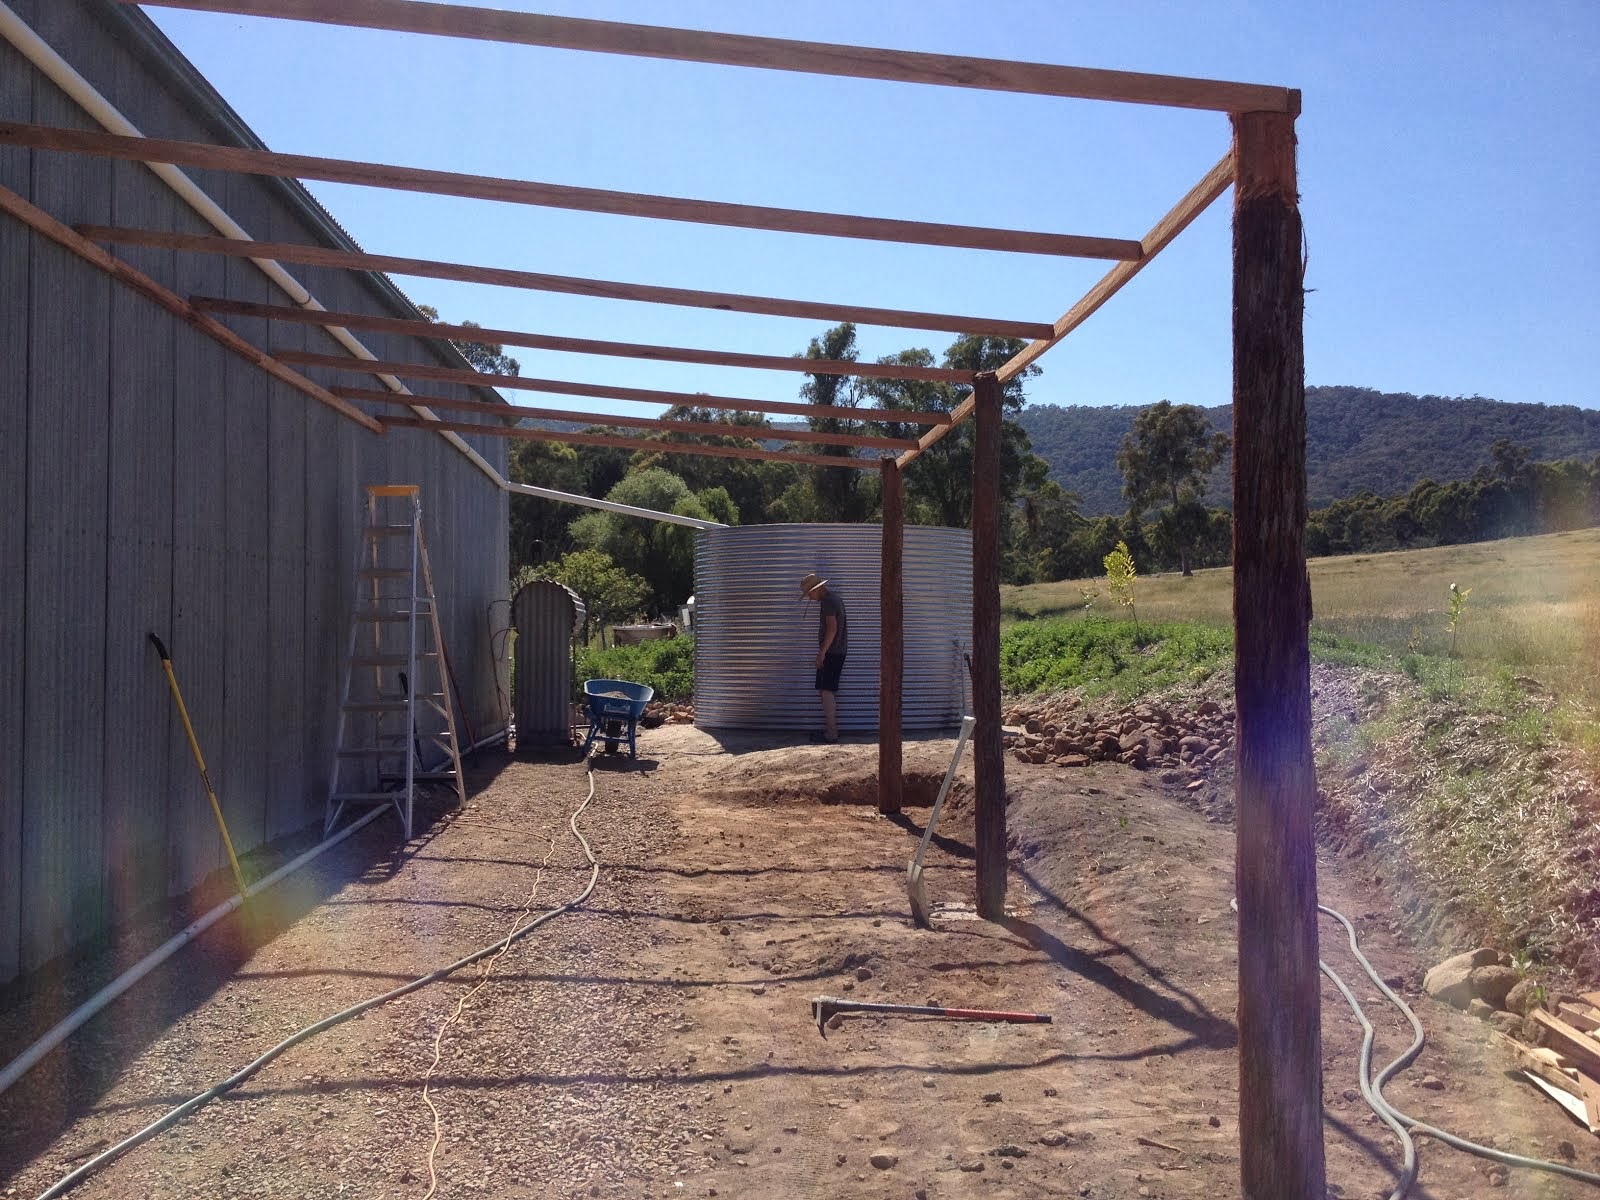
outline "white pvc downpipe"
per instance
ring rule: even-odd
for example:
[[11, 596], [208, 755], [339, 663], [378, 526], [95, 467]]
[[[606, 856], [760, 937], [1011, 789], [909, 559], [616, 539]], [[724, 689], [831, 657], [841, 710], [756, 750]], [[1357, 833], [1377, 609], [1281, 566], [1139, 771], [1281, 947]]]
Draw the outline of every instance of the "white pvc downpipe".
[[[109, 132], [132, 137], [146, 136], [21, 19], [4, 1], [0, 0], [0, 31], [28, 60]], [[181, 170], [169, 164], [145, 163], [171, 190], [220, 233], [233, 240], [250, 241], [255, 240]], [[253, 257], [249, 260], [303, 309], [327, 311], [321, 303], [274, 259]], [[494, 468], [453, 431], [440, 434], [501, 488], [507, 483]], [[378, 357], [343, 326], [325, 326], [329, 334], [357, 358], [372, 361]], [[399, 379], [390, 375], [378, 376], [396, 395], [413, 395]], [[439, 420], [433, 411], [421, 405], [410, 406], [423, 420]]]
[[510, 493], [528, 495], [621, 514], [681, 525], [700, 530], [721, 529], [728, 527], [724, 524], [708, 520], [670, 513], [520, 483], [506, 482], [501, 486]]
[[248, 887], [242, 896], [237, 893], [190, 924], [96, 993], [34, 1043], [0, 1072], [0, 1092], [4, 1092], [43, 1057], [112, 1001], [173, 955], [178, 950], [236, 909], [247, 899], [272, 886], [389, 811], [386, 806], [376, 808], [339, 832], [293, 859]]

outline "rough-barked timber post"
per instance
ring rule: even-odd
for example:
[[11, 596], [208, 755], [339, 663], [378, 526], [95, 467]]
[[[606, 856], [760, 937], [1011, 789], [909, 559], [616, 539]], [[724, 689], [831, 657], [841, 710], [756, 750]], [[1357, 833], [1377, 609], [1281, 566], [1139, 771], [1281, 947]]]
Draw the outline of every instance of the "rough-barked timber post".
[[902, 803], [902, 699], [904, 654], [903, 589], [904, 500], [902, 472], [893, 458], [881, 459], [882, 520], [880, 614], [879, 776], [878, 810], [883, 814], [899, 813]]
[[1247, 1200], [1323, 1200], [1326, 1194], [1321, 1102], [1320, 1000], [1313, 817], [1316, 790], [1310, 731], [1309, 631], [1311, 597], [1304, 550], [1306, 514], [1302, 232], [1298, 207], [1293, 114], [1252, 112], [1232, 117], [1237, 171], [1234, 222], [1234, 395], [1233, 538], [1236, 657], [1236, 886], [1238, 899], [1241, 1186]]
[[1003, 917], [1007, 878], [1004, 756], [1002, 742], [999, 656], [1000, 642], [1000, 495], [1001, 386], [993, 371], [976, 376], [974, 396], [974, 445], [972, 491], [972, 680], [973, 688], [976, 854], [976, 899], [979, 916], [996, 921]]

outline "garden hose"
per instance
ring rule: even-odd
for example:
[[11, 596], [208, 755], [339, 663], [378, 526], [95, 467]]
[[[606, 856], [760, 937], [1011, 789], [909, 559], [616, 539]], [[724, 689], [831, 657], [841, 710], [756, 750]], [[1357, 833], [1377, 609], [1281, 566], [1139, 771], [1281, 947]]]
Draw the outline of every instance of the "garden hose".
[[124, 1140], [104, 1150], [56, 1182], [38, 1196], [36, 1200], [51, 1200], [63, 1196], [128, 1152], [159, 1135], [205, 1105], [234, 1090], [290, 1048], [356, 1016], [436, 982], [473, 963], [497, 953], [556, 917], [572, 911], [587, 900], [598, 880], [599, 863], [576, 823], [595, 796], [595, 782], [592, 761], [585, 759], [589, 789], [585, 799], [569, 817], [569, 828], [582, 847], [591, 869], [589, 880], [581, 892], [569, 901], [530, 920], [502, 938], [432, 972], [383, 993], [360, 1002], [304, 1028], [284, 1039], [234, 1074], [179, 1105]]
[[[1395, 1132], [1403, 1147], [1402, 1176], [1387, 1200], [1404, 1200], [1417, 1178], [1418, 1166], [1412, 1133], [1421, 1133], [1456, 1149], [1508, 1166], [1547, 1172], [1600, 1186], [1600, 1175], [1564, 1164], [1517, 1155], [1464, 1139], [1409, 1116], [1392, 1105], [1381, 1093], [1385, 1084], [1419, 1055], [1425, 1040], [1424, 1029], [1412, 1009], [1385, 983], [1360, 948], [1354, 926], [1341, 912], [1319, 904], [1318, 911], [1336, 919], [1346, 929], [1352, 953], [1381, 994], [1404, 1013], [1414, 1032], [1412, 1044], [1372, 1079], [1370, 1072], [1375, 1031], [1364, 1010], [1339, 975], [1321, 959], [1318, 966], [1340, 992], [1362, 1025], [1363, 1037], [1358, 1067], [1358, 1080], [1362, 1096], [1377, 1115]], [[1237, 914], [1237, 897], [1230, 901], [1230, 908]]]

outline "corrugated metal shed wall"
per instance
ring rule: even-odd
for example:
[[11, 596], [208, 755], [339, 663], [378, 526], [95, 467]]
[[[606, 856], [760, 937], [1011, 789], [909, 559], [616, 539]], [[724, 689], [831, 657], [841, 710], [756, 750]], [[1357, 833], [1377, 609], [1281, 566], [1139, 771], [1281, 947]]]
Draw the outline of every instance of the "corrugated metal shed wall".
[[[848, 651], [839, 697], [839, 727], [849, 731], [875, 731], [878, 715], [881, 555], [881, 527], [856, 524], [775, 524], [700, 531], [696, 536], [695, 685], [696, 724], [709, 728], [752, 729], [821, 729], [820, 703], [813, 688], [819, 617], [817, 605], [801, 597], [798, 580], [812, 570], [822, 575], [846, 606]], [[966, 530], [907, 526], [903, 554], [904, 624], [903, 728], [910, 730], [944, 729], [957, 725], [967, 693], [963, 653], [971, 638], [971, 541]]]
[[514, 697], [518, 748], [566, 743], [569, 737], [573, 687], [572, 648], [575, 626], [583, 620], [584, 607], [567, 588], [551, 580], [532, 580], [519, 589], [511, 604], [512, 621], [516, 631], [516, 671]]
[[[234, 838], [242, 851], [321, 820], [364, 483], [419, 482], [448, 652], [478, 738], [502, 727], [488, 643], [488, 605], [506, 596], [507, 499], [480, 471], [440, 438], [407, 431], [375, 437], [239, 360], [61, 248], [0, 217], [0, 470], [10, 500], [0, 512], [0, 727], [13, 731], [0, 748], [0, 982], [37, 966], [119, 918], [185, 890], [227, 863], [147, 632], [165, 637]], [[229, 115], [186, 76], [187, 65], [144, 50], [149, 19], [106, 0], [7, 0], [16, 12], [148, 135], [231, 141]], [[62, 219], [213, 233], [143, 166], [0, 147], [0, 182]], [[331, 244], [328, 229], [280, 182], [193, 170], [189, 175], [256, 237]], [[289, 302], [248, 262], [126, 247], [117, 252], [177, 292]], [[0, 118], [96, 129], [80, 110], [7, 44], [0, 41]], [[391, 292], [364, 277], [295, 267], [292, 271], [329, 308], [411, 316]], [[251, 341], [342, 353], [324, 331], [229, 320]], [[460, 365], [446, 350], [414, 339], [365, 337], [379, 356]], [[472, 445], [503, 473], [505, 441], [474, 437]], [[312, 371], [321, 383], [360, 381], [362, 377]]]

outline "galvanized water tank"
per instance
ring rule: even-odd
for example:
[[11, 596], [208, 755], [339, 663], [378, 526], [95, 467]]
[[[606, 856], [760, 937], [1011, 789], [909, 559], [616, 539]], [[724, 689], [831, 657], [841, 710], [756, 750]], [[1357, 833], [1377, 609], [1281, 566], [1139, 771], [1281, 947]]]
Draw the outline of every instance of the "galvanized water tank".
[[[819, 572], [846, 607], [849, 648], [839, 696], [839, 725], [845, 731], [876, 731], [878, 717], [881, 526], [861, 524], [774, 524], [706, 530], [696, 533], [695, 610], [695, 723], [709, 729], [821, 730], [820, 704], [813, 688], [819, 617], [817, 603], [801, 598], [798, 581], [808, 572]], [[969, 530], [907, 526], [903, 550], [905, 655], [903, 727], [910, 731], [954, 728], [969, 703], [970, 687], [965, 660], [971, 633], [971, 543]]]
[[511, 604], [512, 623], [516, 631], [514, 705], [518, 748], [569, 743], [573, 699], [572, 644], [585, 619], [585, 607], [575, 592], [551, 580], [532, 580], [519, 589]]

